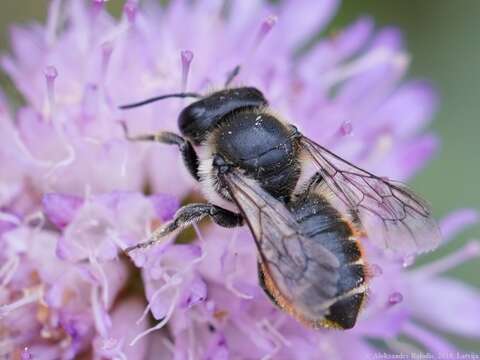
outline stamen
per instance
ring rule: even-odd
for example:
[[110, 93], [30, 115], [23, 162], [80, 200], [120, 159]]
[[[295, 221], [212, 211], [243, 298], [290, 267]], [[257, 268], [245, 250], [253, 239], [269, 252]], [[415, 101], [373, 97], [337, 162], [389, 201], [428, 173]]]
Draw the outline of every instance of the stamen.
[[94, 255], [92, 252], [89, 256], [89, 261], [92, 265], [93, 267], [97, 269], [100, 275], [101, 280], [102, 294], [102, 300], [105, 307], [105, 309], [108, 305], [109, 293], [109, 286], [107, 277], [105, 272], [103, 268]]
[[255, 37], [249, 49], [247, 49], [244, 60], [242, 62], [241, 66], [237, 66], [229, 75], [226, 84], [228, 86], [236, 76], [240, 70], [241, 67], [244, 78], [243, 81], [248, 81], [249, 70], [254, 54], [257, 50], [268, 34], [269, 34], [276, 23], [278, 18], [274, 15], [270, 15], [262, 21]]
[[35, 157], [26, 145], [21, 138], [20, 131], [17, 129], [13, 134], [13, 139], [15, 143], [24, 156], [26, 157], [37, 165], [41, 167], [47, 167], [47, 168], [52, 166], [55, 164], [53, 161], [47, 160], [42, 160]]
[[55, 99], [55, 95], [54, 88], [55, 80], [58, 76], [58, 72], [56, 68], [55, 67], [50, 65], [45, 68], [44, 73], [46, 80], [48, 108], [47, 109], [47, 118], [51, 117], [54, 111]]
[[123, 8], [123, 10], [129, 22], [132, 24], [135, 22], [136, 17], [138, 8], [136, 2], [131, 0], [128, 0], [125, 4]]
[[[235, 230], [226, 246], [226, 247], [220, 258], [222, 272], [227, 272], [226, 277], [226, 285], [227, 289], [240, 298], [249, 300], [254, 298], [252, 295], [244, 293], [240, 291], [234, 286], [234, 282], [236, 278], [237, 268], [237, 258], [232, 250], [236, 241], [238, 234], [238, 229]], [[233, 256], [233, 259], [229, 263], [233, 269], [231, 272], [226, 269], [226, 263], [229, 256]]]
[[399, 292], [393, 292], [389, 297], [387, 302], [387, 306], [390, 307], [398, 304], [402, 302], [404, 298], [403, 299], [403, 295]]
[[167, 289], [171, 287], [176, 287], [178, 291], [178, 287], [183, 281], [183, 275], [192, 269], [194, 265], [202, 261], [206, 257], [207, 253], [206, 251], [203, 251], [201, 256], [192, 261], [186, 268], [166, 280], [166, 283], [155, 292], [152, 296], [147, 305], [142, 315], [138, 321], [137, 319], [137, 325], [144, 319], [151, 307], [153, 302], [158, 295]]
[[252, 51], [252, 52], [256, 50], [261, 43], [270, 32], [275, 25], [278, 19], [278, 17], [274, 15], [270, 15], [265, 19], [263, 20], [258, 31], [254, 44]]
[[24, 290], [24, 296], [18, 300], [11, 303], [10, 304], [0, 305], [0, 319], [4, 317], [13, 311], [23, 306], [40, 300], [44, 291], [40, 285], [33, 290], [30, 289]]
[[107, 239], [120, 248], [124, 248], [126, 246], [124, 242], [116, 231], [109, 228], [106, 233], [107, 235]]
[[261, 322], [257, 323], [257, 325], [264, 328], [270, 335], [277, 340], [282, 344], [287, 347], [291, 347], [292, 346], [291, 342], [282, 335], [265, 317]]
[[198, 225], [198, 224], [195, 223], [193, 224], [192, 225], [196, 233], [199, 240], [202, 244], [205, 243], [205, 240], [202, 234]]
[[105, 42], [101, 45], [102, 57], [101, 70], [100, 79], [102, 84], [103, 82], [106, 77], [107, 72], [109, 63], [111, 58], [111, 55], [113, 51], [113, 43], [109, 41]]
[[91, 291], [90, 298], [91, 303], [94, 316], [95, 325], [98, 331], [102, 337], [106, 337], [108, 333], [108, 330], [111, 326], [111, 321], [107, 314], [102, 307], [99, 301], [99, 286], [94, 286]]
[[476, 241], [471, 241], [465, 245], [465, 246], [450, 254], [442, 258], [413, 270], [410, 272], [416, 276], [427, 277], [432, 277], [445, 272], [463, 263], [468, 261], [473, 258], [480, 256], [480, 242]]
[[226, 278], [226, 285], [227, 289], [240, 298], [249, 300], [254, 298], [253, 297], [253, 296], [249, 294], [244, 293], [235, 288], [234, 284], [233, 283], [236, 277], [236, 276], [235, 272], [232, 273], [228, 274]]
[[65, 139], [64, 142], [68, 153], [66, 157], [62, 160], [58, 162], [54, 165], [51, 168], [44, 176], [45, 181], [48, 182], [49, 179], [54, 175], [57, 170], [63, 167], [65, 167], [73, 163], [75, 159], [76, 156], [74, 148], [70, 145], [65, 142]]
[[20, 260], [18, 256], [14, 256], [9, 259], [0, 269], [0, 278], [4, 278], [0, 285], [0, 287], [5, 287], [10, 281], [18, 268], [20, 264]]
[[353, 128], [352, 124], [349, 120], [343, 122], [340, 128], [340, 134], [343, 136], [347, 136], [352, 134]]
[[33, 359], [33, 356], [30, 351], [28, 347], [24, 347], [24, 348], [21, 355], [21, 360], [28, 360]]
[[170, 281], [166, 283], [154, 292], [154, 293], [149, 300], [147, 305], [144, 310], [144, 311], [141, 316], [136, 322], [137, 325], [141, 323], [145, 318], [152, 306], [152, 304], [160, 294], [169, 289], [173, 287], [177, 287], [181, 284], [183, 280], [181, 277], [177, 276], [173, 276], [170, 280]]
[[234, 245], [238, 236], [238, 228], [234, 228], [233, 233], [227, 244], [226, 242], [225, 248], [220, 258], [221, 271], [224, 272], [226, 269], [226, 262], [229, 255], [234, 253], [231, 249], [235, 248], [234, 247]]
[[0, 221], [2, 221], [10, 223], [16, 225], [20, 225], [21, 223], [18, 217], [15, 216], [9, 213], [0, 211]]
[[152, 332], [161, 329], [170, 319], [174, 311], [179, 296], [179, 292], [178, 288], [177, 288], [168, 311], [165, 317], [156, 325], [150, 328], [136, 336], [130, 343], [129, 345], [132, 346], [142, 338]]
[[188, 50], [182, 50], [181, 53], [182, 73], [182, 84], [181, 91], [184, 92], [186, 91], [190, 66], [194, 56], [193, 52], [192, 52]]
[[56, 38], [56, 32], [58, 24], [60, 10], [61, 0], [53, 0], [50, 5], [48, 13], [47, 27], [46, 34], [46, 41], [48, 45], [52, 45], [55, 42]]
[[101, 11], [103, 9], [104, 3], [106, 3], [107, 0], [92, 0], [93, 16], [95, 19], [97, 16]]
[[85, 120], [93, 119], [97, 110], [98, 100], [98, 89], [97, 85], [93, 84], [87, 84], [84, 91], [83, 96], [81, 108], [82, 110], [82, 115]]

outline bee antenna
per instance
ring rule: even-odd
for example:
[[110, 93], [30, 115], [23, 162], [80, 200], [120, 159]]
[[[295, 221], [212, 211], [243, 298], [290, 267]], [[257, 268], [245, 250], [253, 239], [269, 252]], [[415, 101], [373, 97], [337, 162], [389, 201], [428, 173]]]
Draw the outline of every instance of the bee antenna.
[[229, 86], [233, 81], [239, 74], [241, 69], [241, 67], [240, 65], [236, 65], [231, 71], [227, 73], [227, 78], [224, 85], [225, 88], [228, 88]]
[[161, 100], [169, 98], [199, 98], [203, 96], [201, 94], [188, 92], [182, 92], [184, 93], [179, 93], [167, 94], [154, 97], [138, 102], [119, 106], [120, 109], [124, 110], [142, 106], [148, 104]]

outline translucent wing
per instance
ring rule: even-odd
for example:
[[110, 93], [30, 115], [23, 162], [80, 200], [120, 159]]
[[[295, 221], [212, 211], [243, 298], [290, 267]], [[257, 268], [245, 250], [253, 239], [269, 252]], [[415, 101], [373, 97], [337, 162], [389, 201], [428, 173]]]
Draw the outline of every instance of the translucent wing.
[[265, 281], [266, 290], [283, 309], [299, 319], [311, 325], [324, 317], [337, 292], [338, 270], [339, 264], [337, 258], [319, 243], [303, 236], [298, 224], [283, 203], [273, 197], [265, 191], [253, 180], [243, 175], [238, 170], [233, 170], [227, 174], [221, 175], [228, 186], [230, 195], [244, 216], [255, 239], [259, 254], [261, 275]]
[[325, 183], [347, 209], [352, 210], [358, 216], [369, 235], [370, 240], [381, 247], [406, 255], [428, 251], [436, 247], [440, 241], [440, 232], [427, 203], [404, 185], [374, 175], [342, 159], [306, 137], [301, 137], [301, 143], [305, 151], [310, 155]]

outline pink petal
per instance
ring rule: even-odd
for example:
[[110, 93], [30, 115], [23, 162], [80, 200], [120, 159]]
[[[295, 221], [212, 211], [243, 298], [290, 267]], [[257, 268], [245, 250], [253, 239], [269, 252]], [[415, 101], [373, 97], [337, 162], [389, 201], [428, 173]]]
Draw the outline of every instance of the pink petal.
[[180, 307], [188, 308], [192, 307], [197, 304], [204, 302], [207, 297], [207, 284], [197, 274], [192, 280], [189, 285], [186, 286], [184, 293], [180, 302]]
[[[431, 278], [427, 281], [417, 281], [412, 284], [415, 290], [410, 292], [409, 297], [411, 308], [414, 313], [415, 317], [433, 326], [456, 335], [478, 338], [480, 337], [480, 292], [476, 289], [460, 281], [447, 278], [435, 277], [437, 278]], [[456, 315], [449, 316], [445, 314], [451, 314], [453, 308]]]
[[437, 95], [431, 85], [424, 82], [416, 81], [412, 81], [402, 86], [398, 89], [389, 97], [372, 116], [366, 118], [364, 126], [360, 127], [358, 134], [364, 136], [380, 131], [382, 129], [387, 129], [395, 135], [401, 138], [407, 138], [414, 135], [421, 129], [425, 127], [432, 118], [433, 113], [437, 106]]
[[104, 338], [98, 337], [95, 339], [94, 346], [96, 352], [100, 355], [113, 358], [121, 353], [128, 359], [143, 359], [146, 357], [148, 348], [148, 338], [141, 339], [132, 346], [129, 345], [132, 339], [139, 333], [147, 329], [148, 321], [141, 324], [135, 325], [136, 320], [140, 317], [144, 306], [143, 300], [139, 298], [129, 298], [119, 302], [111, 316], [112, 325], [111, 329]]
[[17, 115], [18, 127], [21, 140], [23, 141], [26, 147], [35, 159], [57, 162], [63, 160], [67, 155], [67, 151], [65, 146], [62, 142], [55, 129], [52, 122], [48, 121], [39, 113], [30, 108], [23, 108], [18, 111]]
[[342, 334], [341, 336], [338, 336], [337, 341], [338, 352], [341, 354], [339, 358], [346, 359], [354, 359], [358, 358], [369, 359], [374, 359], [377, 354], [378, 354], [378, 350], [369, 345], [369, 344], [365, 339], [359, 338], [355, 336], [350, 336]]
[[452, 354], [457, 353], [457, 350], [445, 340], [441, 338], [433, 333], [425, 329], [420, 326], [410, 322], [404, 325], [403, 331], [408, 337], [417, 342], [423, 345], [434, 354], [440, 357], [445, 356], [445, 354]]
[[371, 46], [373, 48], [386, 48], [397, 51], [404, 49], [403, 36], [401, 32], [398, 28], [392, 27], [386, 27], [380, 30], [376, 35], [374, 40]]
[[389, 309], [380, 309], [371, 315], [364, 321], [362, 321], [362, 316], [356, 326], [354, 331], [363, 336], [366, 336], [382, 338], [394, 338], [399, 334], [410, 314], [407, 308], [401, 304]]
[[478, 222], [480, 218], [478, 212], [474, 209], [462, 209], [454, 211], [447, 216], [441, 220], [440, 224], [441, 232], [443, 236], [443, 245], [454, 239], [459, 233], [463, 231], [468, 227]]
[[321, 73], [333, 67], [342, 61], [355, 54], [365, 43], [370, 36], [373, 29], [373, 22], [368, 18], [361, 18], [340, 33], [335, 35], [331, 38], [327, 38], [315, 45], [313, 49], [301, 58], [301, 65], [298, 69], [306, 80], [313, 80]]
[[151, 196], [149, 198], [153, 204], [156, 215], [159, 218], [163, 221], [166, 221], [172, 219], [175, 213], [179, 209], [180, 203], [177, 197], [167, 194], [157, 194]]
[[281, 35], [281, 39], [288, 47], [293, 48], [300, 45], [302, 41], [308, 40], [308, 37], [314, 35], [316, 31], [320, 31], [335, 13], [339, 3], [335, 0], [318, 0], [313, 2], [309, 0], [290, 0], [284, 2], [281, 13], [279, 17], [278, 28], [276, 31]]
[[226, 338], [221, 334], [211, 337], [209, 345], [204, 358], [215, 360], [227, 360], [230, 358], [229, 351]]
[[[435, 153], [439, 146], [439, 140], [437, 136], [428, 134], [417, 138], [409, 142], [396, 147], [396, 151], [382, 161], [384, 170], [378, 167], [378, 173], [387, 175], [391, 178], [399, 181], [403, 181], [411, 177], [427, 163]], [[395, 164], [394, 168], [391, 164]]]
[[73, 219], [77, 211], [83, 204], [83, 200], [79, 197], [71, 195], [66, 194], [54, 193], [48, 193], [43, 196], [42, 202], [44, 211], [49, 220], [59, 228], [61, 229], [68, 225]]

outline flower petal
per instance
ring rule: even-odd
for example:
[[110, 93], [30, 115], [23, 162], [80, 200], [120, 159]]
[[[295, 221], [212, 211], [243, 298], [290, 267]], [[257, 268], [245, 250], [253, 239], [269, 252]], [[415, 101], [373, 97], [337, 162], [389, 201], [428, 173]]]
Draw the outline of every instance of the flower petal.
[[[374, 171], [379, 174], [382, 174], [399, 181], [404, 181], [409, 178], [425, 165], [425, 164], [435, 153], [439, 146], [439, 140], [437, 136], [429, 134], [416, 138], [412, 141], [394, 147], [394, 150], [387, 156], [383, 159], [381, 163], [374, 167]], [[397, 164], [393, 168], [391, 164]]]
[[373, 29], [373, 22], [368, 18], [360, 18], [340, 33], [319, 42], [314, 48], [301, 58], [301, 65], [298, 69], [306, 81], [318, 81], [318, 76], [329, 69], [333, 68], [343, 61], [354, 55], [366, 42], [370, 36]]
[[315, 31], [320, 31], [335, 13], [339, 3], [337, 0], [318, 0], [314, 2], [307, 0], [288, 0], [283, 2], [280, 16], [278, 33], [281, 37], [282, 41], [290, 48], [301, 45], [301, 42], [308, 40], [308, 37], [314, 35]]
[[156, 215], [159, 218], [163, 221], [166, 221], [172, 219], [175, 213], [179, 209], [180, 203], [177, 197], [167, 194], [156, 194], [149, 197], [151, 201], [152, 201]]
[[452, 240], [462, 231], [466, 228], [478, 222], [480, 218], [478, 212], [474, 209], [461, 209], [453, 212], [441, 220], [440, 224], [441, 232], [443, 236], [442, 243], [445, 244]]
[[62, 229], [70, 223], [73, 219], [76, 213], [83, 203], [83, 199], [79, 197], [71, 195], [56, 193], [48, 193], [43, 196], [42, 202], [44, 211], [49, 220], [55, 225], [59, 228]]
[[[478, 338], [480, 337], [480, 292], [476, 289], [468, 285], [457, 280], [450, 279], [443, 277], [436, 277], [420, 283], [412, 283], [416, 290], [410, 292], [408, 299], [415, 317], [423, 321], [444, 331], [463, 336]], [[455, 309], [455, 315], [449, 316], [453, 309]]]
[[456, 349], [445, 340], [425, 329], [420, 326], [410, 322], [403, 327], [403, 331], [407, 336], [413, 340], [422, 344], [435, 355], [439, 357], [445, 356], [445, 354], [452, 354], [457, 353]]

